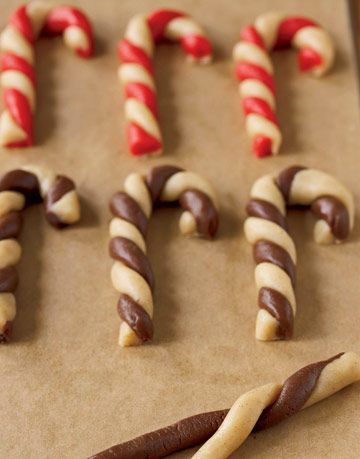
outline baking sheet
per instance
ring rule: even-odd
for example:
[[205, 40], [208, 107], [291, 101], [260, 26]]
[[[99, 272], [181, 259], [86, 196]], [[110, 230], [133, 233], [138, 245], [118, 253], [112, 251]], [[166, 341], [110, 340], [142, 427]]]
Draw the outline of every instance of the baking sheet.
[[[72, 55], [59, 40], [41, 40], [37, 46], [37, 67], [39, 83], [36, 129], [37, 147], [19, 151], [1, 150], [0, 165], [2, 172], [27, 163], [43, 163], [75, 179], [82, 197], [83, 213], [82, 224], [59, 233], [45, 224], [41, 207], [28, 209], [21, 243], [25, 249], [19, 268], [21, 282], [17, 293], [18, 309], [12, 344], [0, 348], [1, 387], [0, 396], [1, 415], [0, 458], [83, 458], [117, 443], [199, 412], [229, 407], [240, 394], [263, 383], [280, 381], [304, 365], [346, 350], [360, 351], [359, 334], [358, 270], [360, 227], [358, 223], [348, 243], [340, 246], [318, 247], [312, 240], [313, 219], [309, 213], [291, 212], [290, 229], [298, 248], [298, 311], [295, 324], [295, 337], [291, 342], [261, 343], [253, 339], [257, 306], [251, 250], [243, 235], [244, 208], [252, 182], [263, 173], [275, 172], [294, 163], [321, 168], [343, 180], [354, 193], [359, 214], [360, 129], [356, 91], [357, 85], [346, 2], [337, 0], [210, 1], [86, 0], [73, 2], [85, 9], [93, 20], [98, 39], [97, 55], [89, 62]], [[122, 350], [117, 344], [119, 319], [116, 312], [117, 297], [109, 278], [111, 261], [107, 254], [109, 213], [107, 203], [112, 193], [121, 188], [126, 174], [164, 163], [177, 164], [205, 175], [217, 190], [221, 201], [221, 230], [215, 242], [182, 238], [177, 229], [178, 210], [158, 210], [151, 221], [148, 245], [157, 283], [155, 297], [155, 338], [152, 345]], [[315, 18], [331, 32], [336, 42], [337, 56], [334, 69], [325, 79], [317, 80], [297, 74], [295, 52], [275, 54], [278, 112], [285, 139], [280, 157], [259, 161], [251, 155], [232, 70], [231, 51], [241, 28], [270, 7]], [[188, 65], [178, 46], [163, 45], [157, 49], [156, 62], [160, 115], [166, 150], [163, 157], [142, 162], [126, 154], [122, 94], [116, 75], [117, 61], [114, 49], [131, 15], [165, 6], [183, 9], [202, 22], [215, 44], [216, 58], [211, 68]], [[250, 437], [233, 457], [260, 458], [356, 458], [360, 456], [358, 412], [360, 408], [360, 384], [353, 386], [269, 430]], [[13, 0], [0, 1], [1, 26], [18, 2]], [[189, 458], [194, 451], [187, 451], [173, 457]]]

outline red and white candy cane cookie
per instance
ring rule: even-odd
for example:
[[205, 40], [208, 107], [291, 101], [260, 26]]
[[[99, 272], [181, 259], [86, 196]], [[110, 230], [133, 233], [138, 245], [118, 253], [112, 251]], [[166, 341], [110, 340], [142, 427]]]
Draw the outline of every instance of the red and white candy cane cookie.
[[54, 7], [49, 3], [35, 0], [16, 9], [12, 14], [7, 25], [0, 36], [0, 48], [2, 55], [0, 60], [1, 80], [5, 109], [0, 118], [0, 145], [8, 147], [24, 147], [33, 145], [33, 134], [32, 117], [35, 109], [36, 97], [35, 93], [36, 81], [34, 66], [34, 46], [37, 39], [40, 35], [54, 35], [63, 34], [65, 45], [82, 57], [89, 57], [93, 51], [93, 42], [91, 25], [85, 15], [79, 9], [69, 6]]
[[0, 177], [0, 343], [5, 343], [10, 339], [12, 324], [16, 314], [16, 302], [14, 294], [18, 281], [18, 275], [15, 266], [20, 260], [22, 249], [17, 239], [21, 231], [22, 223], [22, 210], [29, 205], [43, 201], [47, 220], [54, 227], [60, 229], [66, 226], [71, 225], [78, 221], [80, 217], [80, 206], [74, 182], [66, 176], [57, 175], [47, 168], [40, 166], [29, 166], [13, 170]]
[[275, 113], [275, 87], [273, 66], [268, 53], [273, 50], [282, 49], [292, 46], [299, 50], [298, 61], [300, 70], [310, 72], [316, 77], [320, 77], [328, 71], [334, 62], [334, 46], [331, 38], [326, 31], [312, 20], [304, 17], [296, 16], [288, 17], [281, 13], [269, 12], [257, 17], [253, 25], [246, 27], [241, 33], [240, 40], [235, 46], [233, 52], [233, 58], [236, 64], [236, 75], [240, 83], [239, 89], [243, 108], [246, 118], [246, 129], [252, 141], [252, 148], [256, 156], [261, 157], [278, 154], [282, 141], [282, 137]]
[[128, 123], [127, 130], [127, 136], [130, 152], [137, 157], [151, 154], [161, 154], [163, 146], [161, 134], [158, 121], [156, 91], [152, 58], [155, 44], [163, 40], [178, 41], [189, 58], [193, 61], [204, 63], [210, 62], [212, 57], [212, 47], [202, 27], [192, 18], [181, 12], [170, 10], [159, 10], [147, 15], [137, 15], [130, 20], [125, 33], [125, 38], [118, 43], [118, 56], [121, 63], [118, 74], [125, 90], [125, 115]]

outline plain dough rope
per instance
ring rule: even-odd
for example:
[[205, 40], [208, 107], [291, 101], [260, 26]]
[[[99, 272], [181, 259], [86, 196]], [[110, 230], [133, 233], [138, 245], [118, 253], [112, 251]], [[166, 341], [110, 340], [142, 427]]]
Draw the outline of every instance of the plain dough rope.
[[204, 30], [196, 21], [184, 13], [172, 10], [158, 10], [148, 15], [137, 15], [130, 20], [125, 33], [125, 38], [118, 44], [118, 55], [121, 64], [118, 73], [119, 78], [124, 87], [125, 97], [125, 114], [127, 122], [127, 136], [130, 152], [137, 157], [150, 154], [161, 154], [163, 146], [158, 119], [156, 93], [153, 64], [152, 60], [155, 43], [164, 39], [179, 42], [190, 60], [202, 63], [209, 63], [212, 57], [212, 48]]
[[35, 0], [16, 9], [12, 14], [7, 25], [0, 36], [0, 49], [2, 53], [0, 62], [1, 76], [0, 82], [3, 89], [3, 96], [5, 104], [5, 108], [0, 118], [0, 145], [8, 147], [24, 147], [33, 145], [33, 126], [32, 119], [36, 101], [35, 87], [36, 83], [34, 64], [34, 46], [37, 38], [41, 35], [54, 35], [63, 34], [65, 45], [80, 56], [87, 57], [93, 53], [93, 43], [91, 26], [85, 15], [76, 8], [68, 6], [53, 7], [50, 3]]
[[235, 46], [233, 52], [233, 58], [236, 64], [236, 76], [240, 82], [239, 90], [246, 119], [246, 130], [252, 142], [252, 148], [257, 157], [278, 154], [282, 142], [282, 138], [275, 112], [275, 88], [273, 64], [270, 59], [269, 52], [273, 50], [286, 48], [292, 46], [299, 50], [298, 59], [300, 71], [309, 71], [318, 78], [328, 71], [334, 62], [334, 46], [331, 38], [326, 31], [310, 19], [298, 16], [287, 17], [283, 14], [275, 12], [269, 12], [258, 16], [253, 25], [248, 26], [242, 31], [240, 40]]
[[172, 166], [160, 166], [150, 170], [146, 177], [136, 172], [130, 175], [125, 179], [124, 192], [115, 193], [110, 202], [110, 209], [114, 216], [110, 224], [110, 234], [111, 238], [109, 248], [111, 257], [115, 260], [111, 272], [112, 285], [121, 294], [118, 304], [118, 311], [122, 321], [119, 334], [119, 345], [124, 346], [138, 345], [153, 338], [153, 297], [154, 279], [150, 264], [146, 254], [146, 247], [145, 238], [149, 219], [153, 211], [153, 207], [161, 203], [166, 203], [178, 201], [183, 210], [179, 223], [181, 232], [186, 235], [197, 235], [212, 238], [217, 233], [218, 222], [217, 199], [209, 183], [197, 174]]
[[18, 276], [15, 266], [20, 259], [22, 250], [17, 238], [21, 230], [22, 224], [21, 211], [27, 206], [44, 200], [47, 220], [53, 226], [59, 229], [77, 222], [80, 217], [80, 206], [73, 181], [63, 175], [55, 175], [52, 171], [40, 166], [29, 166], [10, 171], [0, 178], [0, 343], [6, 342], [10, 339], [12, 324], [16, 314], [16, 302], [14, 294], [18, 281]]
[[309, 169], [299, 166], [293, 166], [282, 171], [277, 178], [271, 175], [263, 176], [254, 183], [250, 193], [251, 198], [247, 206], [248, 217], [244, 225], [245, 236], [253, 246], [253, 255], [256, 263], [255, 278], [258, 295], [259, 310], [256, 325], [256, 339], [263, 340], [290, 339], [293, 333], [293, 325], [296, 308], [295, 292], [296, 250], [293, 240], [287, 232], [286, 219], [286, 205], [296, 205], [309, 206], [317, 219], [314, 229], [314, 240], [321, 245], [344, 241], [354, 226], [354, 204], [352, 195], [346, 187], [334, 177], [319, 170]]
[[360, 380], [360, 359], [358, 355], [352, 352], [339, 354], [327, 360], [314, 363], [299, 370], [287, 379], [283, 384], [271, 383], [248, 392], [241, 396], [234, 404], [230, 410], [221, 410], [199, 414], [182, 420], [174, 424], [140, 436], [132, 440], [114, 446], [90, 457], [92, 459], [159, 459], [206, 442], [192, 458], [197, 459], [225, 459], [241, 445], [251, 432], [256, 432], [275, 425], [293, 415], [297, 412], [318, 402], [330, 396], [351, 384]]

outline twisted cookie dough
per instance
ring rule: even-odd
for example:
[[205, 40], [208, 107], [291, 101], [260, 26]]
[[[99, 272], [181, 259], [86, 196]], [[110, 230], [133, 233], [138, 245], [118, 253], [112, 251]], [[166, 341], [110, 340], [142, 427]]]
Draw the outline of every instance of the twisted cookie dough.
[[308, 205], [317, 219], [314, 230], [315, 241], [320, 244], [328, 244], [344, 240], [353, 228], [354, 220], [354, 204], [352, 195], [345, 186], [336, 179], [322, 171], [295, 166], [282, 171], [277, 178], [267, 175], [257, 180], [250, 191], [251, 199], [247, 206], [248, 217], [244, 225], [245, 236], [253, 246], [253, 255], [256, 263], [255, 280], [258, 292], [258, 302], [260, 309], [258, 313], [256, 325], [256, 339], [264, 340], [288, 339], [292, 337], [296, 303], [294, 290], [296, 265], [296, 251], [294, 243], [287, 231], [286, 222], [286, 205]]
[[319, 77], [329, 70], [334, 60], [334, 46], [328, 33], [313, 21], [303, 17], [288, 17], [280, 13], [269, 12], [261, 15], [256, 19], [254, 24], [247, 27], [241, 32], [241, 39], [233, 49], [233, 58], [236, 64], [236, 76], [240, 82], [239, 90], [246, 119], [246, 129], [252, 141], [252, 148], [257, 157], [278, 154], [282, 141], [282, 136], [278, 124], [275, 111], [275, 88], [273, 64], [270, 59], [269, 51], [293, 46], [299, 50], [299, 66], [302, 71], [311, 71], [314, 76]]
[[17, 240], [22, 226], [22, 217], [21, 212], [25, 207], [43, 200], [45, 204], [46, 218], [51, 225], [59, 229], [77, 222], [80, 217], [80, 209], [78, 199], [73, 181], [64, 176], [56, 175], [51, 171], [42, 167], [29, 166], [10, 171], [0, 178], [0, 343], [8, 342], [11, 334], [12, 324], [16, 314], [16, 303], [14, 294], [18, 281], [18, 275], [15, 267], [21, 256], [21, 247]]
[[91, 26], [85, 15], [79, 10], [70, 6], [53, 7], [50, 3], [35, 0], [18, 8], [13, 12], [7, 25], [0, 36], [0, 49], [2, 53], [0, 64], [1, 75], [0, 83], [4, 90], [3, 95], [5, 103], [5, 109], [0, 118], [0, 145], [8, 147], [21, 147], [33, 145], [33, 138], [32, 115], [35, 109], [35, 91], [36, 81], [34, 65], [34, 47], [36, 39], [41, 35], [54, 35], [63, 34], [65, 44], [80, 56], [87, 57], [93, 53], [93, 43]]
[[118, 311], [122, 321], [119, 336], [119, 345], [124, 346], [138, 345], [153, 338], [153, 299], [154, 279], [150, 264], [146, 254], [145, 238], [149, 219], [155, 206], [160, 203], [178, 201], [184, 211], [181, 216], [179, 224], [182, 233], [188, 235], [198, 235], [213, 238], [217, 232], [218, 222], [217, 200], [210, 184], [197, 174], [172, 166], [161, 166], [153, 168], [146, 176], [136, 173], [127, 176], [124, 186], [124, 192], [115, 193], [110, 202], [110, 208], [114, 216], [110, 224], [110, 231], [111, 239], [109, 247], [111, 257], [115, 260], [111, 272], [111, 277], [114, 288], [121, 293], [118, 305]]
[[147, 15], [138, 15], [131, 19], [127, 27], [124, 39], [118, 44], [118, 55], [121, 63], [118, 74], [125, 91], [125, 115], [128, 122], [127, 135], [130, 152], [137, 157], [149, 154], [161, 154], [163, 146], [158, 119], [156, 93], [153, 64], [152, 60], [155, 43], [163, 39], [180, 42], [188, 57], [193, 61], [207, 64], [212, 58], [212, 47], [203, 29], [195, 20], [181, 12], [170, 10], [159, 10]]
[[259, 431], [272, 426], [291, 416], [297, 412], [318, 402], [330, 396], [348, 385], [360, 380], [360, 357], [352, 352], [339, 354], [327, 360], [308, 365], [292, 375], [282, 384], [271, 383], [244, 394], [235, 402], [231, 409], [204, 413], [184, 419], [175, 424], [141, 436], [127, 442], [112, 447], [91, 457], [91, 459], [159, 459], [179, 451], [196, 446], [209, 439], [193, 457], [197, 459], [225, 459], [240, 446], [252, 431]]

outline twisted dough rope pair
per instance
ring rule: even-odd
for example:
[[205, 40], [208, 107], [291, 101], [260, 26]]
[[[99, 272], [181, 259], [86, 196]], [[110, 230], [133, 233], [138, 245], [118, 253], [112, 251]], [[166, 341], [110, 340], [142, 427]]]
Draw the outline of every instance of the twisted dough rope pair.
[[212, 60], [212, 47], [202, 27], [194, 20], [183, 13], [172, 10], [158, 10], [148, 15], [138, 15], [131, 19], [127, 27], [124, 39], [118, 44], [118, 55], [121, 64], [118, 73], [119, 78], [124, 87], [125, 95], [125, 116], [128, 123], [127, 128], [127, 138], [130, 151], [133, 155], [138, 156], [153, 154], [161, 154], [163, 147], [162, 138], [158, 121], [156, 91], [152, 58], [155, 44], [162, 40], [179, 41], [187, 56], [192, 61], [206, 64]]
[[247, 392], [236, 401], [230, 410], [221, 410], [199, 414], [182, 420], [172, 425], [138, 437], [132, 440], [112, 447], [90, 457], [94, 459], [159, 459], [206, 442], [193, 457], [193, 459], [224, 459], [230, 456], [245, 440], [250, 434], [273, 426], [293, 415], [297, 412], [314, 404], [330, 396], [351, 384], [360, 380], [360, 359], [358, 355], [352, 352], [338, 354], [329, 359], [311, 364], [299, 370], [287, 379], [283, 384], [271, 383]]
[[80, 217], [80, 209], [78, 199], [73, 181], [66, 176], [54, 174], [51, 170], [37, 166], [27, 166], [20, 169], [12, 170], [0, 178], [0, 344], [9, 341], [11, 334], [12, 326], [16, 313], [16, 303], [14, 292], [18, 283], [18, 276], [15, 266], [20, 260], [22, 249], [17, 239], [22, 227], [22, 218], [21, 211], [26, 207], [44, 200], [45, 206], [46, 218], [51, 225], [59, 229], [77, 222]]
[[293, 333], [293, 325], [296, 308], [295, 292], [296, 250], [293, 240], [287, 232], [286, 217], [286, 205], [311, 206], [311, 211], [317, 219], [314, 229], [314, 240], [320, 244], [329, 244], [342, 241], [348, 236], [354, 225], [354, 204], [353, 197], [347, 188], [334, 177], [322, 171], [296, 166], [284, 170], [276, 177], [269, 175], [263, 176], [254, 183], [250, 193], [251, 199], [247, 206], [248, 217], [243, 225], [246, 238], [253, 246], [253, 255], [256, 263], [255, 278], [258, 295], [259, 310], [256, 323], [256, 339], [263, 340], [290, 339]]
[[298, 59], [300, 71], [309, 71], [316, 77], [322, 77], [331, 67], [334, 60], [334, 47], [330, 34], [312, 20], [307, 18], [298, 16], [288, 17], [281, 13], [270, 12], [261, 15], [255, 20], [254, 24], [247, 27], [241, 32], [241, 39], [233, 49], [233, 58], [236, 64], [236, 76], [240, 82], [239, 90], [246, 119], [246, 129], [252, 142], [252, 149], [256, 156], [261, 157], [278, 154], [282, 142], [282, 138], [275, 111], [275, 92], [274, 69], [268, 53], [273, 50], [282, 49], [292, 46], [299, 49]]
[[53, 7], [50, 3], [35, 0], [18, 8], [12, 14], [8, 23], [0, 37], [0, 50], [2, 54], [0, 61], [0, 68], [1, 72], [0, 83], [3, 89], [3, 96], [5, 104], [5, 109], [0, 118], [0, 145], [8, 147], [23, 147], [33, 145], [33, 126], [32, 119], [36, 101], [35, 91], [36, 81], [34, 66], [34, 48], [35, 42], [40, 35], [48, 35], [52, 36], [63, 34], [65, 45], [82, 57], [89, 57], [93, 51], [93, 42], [91, 25], [85, 15], [76, 8], [68, 6]]
[[174, 166], [165, 165], [153, 168], [144, 176], [138, 173], [130, 174], [124, 182], [124, 192], [116, 192], [110, 200], [110, 208], [114, 217], [110, 223], [110, 237], [109, 252], [114, 261], [111, 272], [112, 285], [121, 294], [117, 308], [122, 321], [119, 334], [119, 345], [124, 346], [138, 345], [153, 338], [153, 300], [154, 278], [150, 264], [146, 254], [146, 245], [145, 240], [149, 218], [157, 205], [169, 203], [178, 201], [183, 211], [179, 223], [181, 233], [185, 235], [195, 235], [213, 238], [217, 232], [218, 224], [218, 209], [217, 199], [213, 190], [209, 183], [200, 176], [192, 172], [186, 171]]

